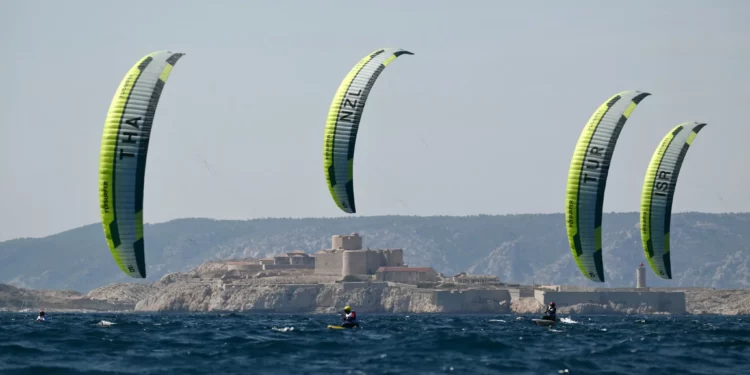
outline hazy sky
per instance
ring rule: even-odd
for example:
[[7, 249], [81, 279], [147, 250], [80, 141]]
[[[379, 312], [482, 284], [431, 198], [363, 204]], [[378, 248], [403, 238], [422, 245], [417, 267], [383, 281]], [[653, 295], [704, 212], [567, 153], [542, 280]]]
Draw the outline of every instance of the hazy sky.
[[0, 1], [0, 240], [24, 236], [42, 236], [100, 221], [98, 197], [98, 158], [105, 115], [119, 82], [134, 63], [152, 51], [167, 49], [187, 53], [174, 68], [160, 101], [152, 133], [146, 175], [144, 219], [151, 223], [186, 217], [241, 219], [264, 217], [343, 217], [327, 192], [322, 159], [324, 125], [331, 98], [343, 78], [360, 58], [381, 47], [404, 48], [416, 54], [401, 57], [387, 67], [373, 88], [362, 119], [355, 156], [355, 195], [359, 215], [451, 215], [562, 212], [571, 153], [586, 121], [601, 103], [619, 91], [633, 89], [651, 92], [626, 123], [612, 160], [604, 211], [637, 211], [646, 167], [658, 142], [672, 128], [683, 121], [705, 121], [709, 125], [698, 135], [685, 160], [675, 196], [674, 211], [750, 211], [750, 129], [747, 110], [750, 97], [750, 1], [574, 1], [382, 1], [23, 1]]

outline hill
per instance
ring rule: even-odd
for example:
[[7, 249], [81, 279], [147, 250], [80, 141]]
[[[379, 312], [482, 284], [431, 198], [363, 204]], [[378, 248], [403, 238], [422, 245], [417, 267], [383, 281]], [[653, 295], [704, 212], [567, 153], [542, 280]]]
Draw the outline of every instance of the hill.
[[[262, 256], [299, 249], [311, 252], [330, 247], [330, 235], [357, 232], [364, 236], [365, 246], [403, 248], [406, 262], [411, 265], [433, 266], [437, 271], [450, 274], [466, 271], [477, 274], [493, 274], [508, 282], [583, 285], [609, 287], [634, 286], [635, 267], [644, 260], [639, 234], [637, 213], [605, 213], [603, 225], [604, 260], [607, 282], [603, 284], [590, 282], [580, 275], [569, 249], [562, 214], [488, 215], [456, 217], [445, 216], [425, 217], [391, 216], [320, 219], [261, 219], [242, 221], [199, 219], [182, 219], [145, 226], [148, 278], [142, 282], [154, 282], [167, 273], [185, 271], [211, 260]], [[124, 275], [117, 267], [106, 246], [101, 225], [93, 224], [42, 238], [28, 238], [0, 242], [0, 282], [31, 288], [87, 291], [107, 284], [138, 281]], [[674, 280], [663, 281], [648, 271], [649, 286], [743, 288], [750, 286], [750, 245], [744, 235], [750, 233], [750, 214], [733, 214], [680, 213], [672, 216], [672, 256]]]

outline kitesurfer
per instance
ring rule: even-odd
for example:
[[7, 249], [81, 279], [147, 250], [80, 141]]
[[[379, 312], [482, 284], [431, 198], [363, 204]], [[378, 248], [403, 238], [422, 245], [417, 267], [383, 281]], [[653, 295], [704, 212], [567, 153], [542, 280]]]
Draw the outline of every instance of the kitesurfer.
[[550, 303], [545, 312], [545, 314], [542, 319], [547, 320], [556, 321], [556, 307], [555, 302], [550, 302]]
[[39, 314], [36, 320], [37, 321], [46, 321], [46, 316], [44, 310], [40, 310]]
[[352, 310], [350, 306], [346, 305], [344, 309], [344, 313], [342, 316], [342, 320], [344, 320], [342, 327], [350, 328], [353, 327], [359, 327], [359, 324], [357, 318], [356, 312]]

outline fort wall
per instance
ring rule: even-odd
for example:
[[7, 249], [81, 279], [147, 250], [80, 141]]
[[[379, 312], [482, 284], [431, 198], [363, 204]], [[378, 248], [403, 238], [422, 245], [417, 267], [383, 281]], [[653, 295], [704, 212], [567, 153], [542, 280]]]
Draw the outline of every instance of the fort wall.
[[357, 250], [362, 249], [362, 237], [357, 234], [356, 232], [351, 235], [336, 235], [332, 236], [332, 249], [353, 250]]
[[384, 267], [399, 267], [404, 266], [403, 253], [403, 249], [388, 249], [381, 251], [384, 259]]
[[289, 258], [290, 264], [295, 265], [310, 265], [314, 267], [315, 259], [314, 257], [310, 256], [292, 256], [290, 257]]
[[264, 270], [287, 269], [312, 269], [316, 266], [313, 264], [265, 264], [267, 265], [262, 265], [263, 269]]
[[315, 259], [314, 266], [314, 274], [323, 275], [331, 275], [342, 276], [342, 259], [343, 251], [337, 250], [326, 250], [314, 254]]
[[374, 275], [378, 268], [383, 267], [403, 267], [403, 249], [377, 249], [379, 250], [362, 249], [362, 237], [356, 233], [349, 235], [334, 235], [331, 239], [332, 249], [322, 250], [314, 255], [315, 259], [315, 269], [314, 274], [323, 275], [340, 275], [340, 277]]
[[364, 264], [358, 266], [358, 268], [364, 272], [363, 274], [371, 275], [375, 273], [375, 271], [385, 263], [385, 259], [383, 251], [379, 250], [373, 251], [368, 249], [365, 254]]
[[426, 283], [432, 283], [438, 280], [437, 273], [430, 267], [380, 267], [376, 272], [376, 280], [403, 283], [417, 284], [421, 282]]
[[343, 277], [359, 275], [373, 275], [381, 267], [399, 267], [403, 266], [403, 249], [397, 249], [371, 250], [346, 250], [341, 252], [342, 262], [341, 274]]
[[229, 271], [250, 272], [254, 272], [261, 271], [263, 266], [262, 264], [250, 263], [242, 263], [236, 262], [238, 263], [231, 263], [227, 265], [227, 270]]
[[368, 256], [367, 251], [361, 250], [345, 250], [342, 255], [342, 276], [346, 277], [352, 275], [362, 275], [367, 274], [367, 270]]

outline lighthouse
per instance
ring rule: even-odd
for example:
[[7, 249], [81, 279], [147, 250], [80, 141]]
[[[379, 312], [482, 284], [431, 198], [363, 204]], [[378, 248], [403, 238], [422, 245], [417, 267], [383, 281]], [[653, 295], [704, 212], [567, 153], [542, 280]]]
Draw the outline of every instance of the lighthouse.
[[646, 273], [645, 268], [643, 263], [640, 263], [640, 264], [637, 269], [636, 275], [637, 279], [636, 278], [637, 283], [636, 287], [639, 288], [646, 288]]

